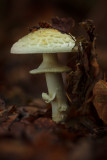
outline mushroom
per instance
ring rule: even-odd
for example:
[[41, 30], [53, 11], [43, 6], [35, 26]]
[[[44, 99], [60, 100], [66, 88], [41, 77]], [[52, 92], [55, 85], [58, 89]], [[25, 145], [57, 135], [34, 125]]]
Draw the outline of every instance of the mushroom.
[[67, 52], [71, 52], [75, 50], [76, 49], [73, 49], [75, 45], [75, 37], [65, 33], [61, 33], [61, 32], [55, 29], [51, 28], [41, 28], [37, 30], [30, 33], [22, 38], [12, 46], [11, 51], [11, 53], [25, 54], [38, 53], [42, 53], [43, 55], [43, 61], [39, 67], [38, 68], [31, 71], [29, 72], [32, 74], [36, 74], [45, 73], [48, 90], [49, 93], [42, 93], [42, 97], [45, 101], [47, 103], [51, 103], [52, 107], [52, 119], [57, 123], [62, 123], [66, 120], [67, 114], [69, 110], [69, 107], [67, 103], [67, 100], [65, 91], [62, 77], [61, 73], [63, 72], [67, 72], [71, 70], [72, 69], [59, 63], [58, 58], [56, 53]]

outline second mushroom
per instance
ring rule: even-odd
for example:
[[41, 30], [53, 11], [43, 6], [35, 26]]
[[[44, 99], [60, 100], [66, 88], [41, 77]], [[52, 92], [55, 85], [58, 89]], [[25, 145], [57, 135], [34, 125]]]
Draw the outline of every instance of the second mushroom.
[[57, 55], [57, 53], [68, 52], [72, 52], [75, 45], [75, 38], [70, 35], [65, 33], [61, 33], [61, 32], [55, 29], [49, 28], [41, 28], [37, 30], [30, 33], [22, 38], [12, 46], [11, 51], [11, 53], [25, 54], [38, 53], [42, 53], [43, 55], [43, 61], [39, 67], [38, 68], [31, 71], [29, 72], [32, 74], [36, 74], [45, 73], [47, 86], [48, 88], [48, 94], [46, 93], [42, 93], [42, 97], [45, 101], [47, 103], [51, 103], [52, 107], [52, 119], [57, 123], [62, 123], [66, 120], [67, 114], [69, 110], [69, 107], [67, 103], [67, 100], [65, 91], [62, 77], [61, 73], [63, 72], [67, 72], [71, 70], [72, 69], [59, 63]]

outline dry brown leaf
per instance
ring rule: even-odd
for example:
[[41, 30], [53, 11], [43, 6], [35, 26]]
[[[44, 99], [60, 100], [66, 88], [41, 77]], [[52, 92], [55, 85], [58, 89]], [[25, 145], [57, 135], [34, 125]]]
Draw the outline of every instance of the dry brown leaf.
[[107, 82], [106, 82], [102, 80], [101, 80], [97, 82], [93, 90], [93, 92], [94, 98], [93, 103], [96, 109], [99, 116], [104, 122], [105, 123], [107, 124]]

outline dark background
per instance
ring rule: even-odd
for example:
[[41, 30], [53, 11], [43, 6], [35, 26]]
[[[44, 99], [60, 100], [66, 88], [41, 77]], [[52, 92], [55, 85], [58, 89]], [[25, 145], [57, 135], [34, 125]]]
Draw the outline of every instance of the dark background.
[[[12, 44], [16, 42], [20, 38], [29, 32], [29, 28], [33, 26], [38, 24], [38, 22], [44, 20], [50, 22], [51, 18], [56, 16], [61, 17], [71, 17], [75, 20], [76, 24], [76, 28], [72, 31], [75, 36], [79, 36], [80, 34], [78, 28], [78, 23], [87, 19], [93, 19], [96, 26], [97, 38], [97, 52], [106, 53], [107, 47], [106, 42], [107, 44], [107, 23], [106, 19], [107, 15], [107, 0], [49, 0], [51, 1], [45, 0], [0, 0], [0, 95], [6, 102], [6, 104], [28, 104], [36, 98], [42, 97], [41, 96], [42, 91], [46, 91], [45, 79], [44, 75], [30, 75], [29, 70], [36, 68], [40, 64], [42, 60], [42, 56], [38, 55], [10, 55], [10, 51]], [[65, 62], [65, 55], [59, 58], [63, 63], [67, 64], [67, 56]]]

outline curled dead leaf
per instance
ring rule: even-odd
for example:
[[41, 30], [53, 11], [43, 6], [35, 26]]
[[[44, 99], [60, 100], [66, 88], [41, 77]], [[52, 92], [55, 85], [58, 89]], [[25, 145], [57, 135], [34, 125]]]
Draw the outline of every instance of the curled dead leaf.
[[94, 100], [93, 98], [93, 103], [96, 109], [99, 116], [103, 121], [103, 122], [107, 124], [107, 82], [106, 82], [102, 80], [101, 80], [97, 82], [93, 90]]
[[71, 17], [67, 18], [62, 18], [54, 17], [56, 18], [52, 18], [52, 27], [64, 33], [70, 33], [72, 27], [74, 27], [75, 23], [74, 21]]

